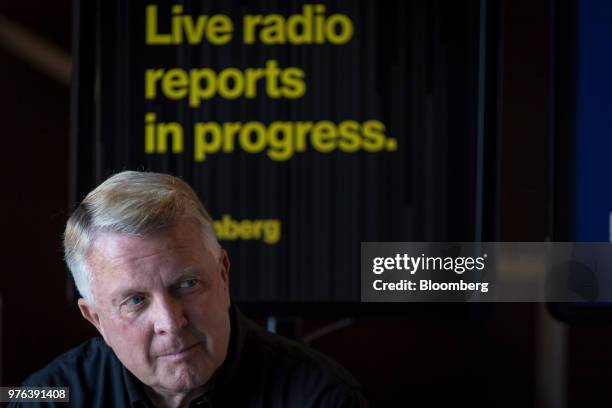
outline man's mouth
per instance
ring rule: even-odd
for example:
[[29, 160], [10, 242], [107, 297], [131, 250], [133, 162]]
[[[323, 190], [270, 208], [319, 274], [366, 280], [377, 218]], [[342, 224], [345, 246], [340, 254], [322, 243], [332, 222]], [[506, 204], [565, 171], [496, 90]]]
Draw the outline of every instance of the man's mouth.
[[200, 343], [195, 343], [195, 344], [181, 348], [180, 348], [173, 350], [167, 351], [159, 355], [158, 357], [171, 360], [180, 359], [188, 356], [199, 344]]

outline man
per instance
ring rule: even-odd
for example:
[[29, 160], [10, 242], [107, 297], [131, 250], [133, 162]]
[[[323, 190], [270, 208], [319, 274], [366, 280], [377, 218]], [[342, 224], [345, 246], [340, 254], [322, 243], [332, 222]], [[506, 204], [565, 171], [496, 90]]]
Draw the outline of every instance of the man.
[[211, 218], [192, 189], [180, 179], [163, 174], [126, 171], [109, 178], [89, 194], [68, 220], [64, 237], [65, 258], [81, 296], [78, 305], [83, 316], [94, 325], [101, 335], [66, 353], [25, 381], [24, 386], [69, 386], [71, 406], [98, 407], [353, 407], [367, 405], [358, 385], [344, 369], [322, 355], [281, 337], [266, 332], [244, 317], [231, 303], [229, 289], [230, 260], [216, 240]]

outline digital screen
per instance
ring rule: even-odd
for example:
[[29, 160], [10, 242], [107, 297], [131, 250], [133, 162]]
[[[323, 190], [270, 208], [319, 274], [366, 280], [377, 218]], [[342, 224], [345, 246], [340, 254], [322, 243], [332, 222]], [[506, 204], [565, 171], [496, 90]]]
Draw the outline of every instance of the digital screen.
[[[473, 2], [386, 1], [270, 2], [250, 1], [127, 2], [98, 1], [93, 24], [80, 24], [95, 39], [96, 49], [91, 54], [93, 73], [89, 81], [81, 74], [78, 87], [93, 89], [91, 106], [84, 104], [79, 110], [92, 112], [92, 127], [76, 130], [76, 200], [109, 175], [127, 169], [167, 172], [181, 177], [192, 185], [213, 217], [220, 244], [228, 250], [232, 265], [232, 297], [241, 302], [360, 302], [359, 262], [361, 241], [473, 241], [480, 231], [482, 181], [478, 177], [482, 143], [484, 45], [481, 3]], [[87, 60], [79, 62], [83, 73]]]

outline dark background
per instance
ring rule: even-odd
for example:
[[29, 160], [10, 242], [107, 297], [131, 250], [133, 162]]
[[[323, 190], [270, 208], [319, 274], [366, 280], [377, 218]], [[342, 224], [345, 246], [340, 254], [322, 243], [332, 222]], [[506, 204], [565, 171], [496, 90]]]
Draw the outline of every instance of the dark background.
[[[435, 406], [451, 400], [455, 405], [508, 407], [525, 406], [609, 406], [612, 402], [609, 384], [612, 379], [612, 329], [605, 324], [570, 325], [554, 320], [542, 304], [495, 304], [475, 316], [453, 304], [439, 307], [435, 313], [422, 306], [403, 317], [361, 317], [351, 325], [313, 341], [311, 346], [329, 355], [348, 368], [365, 387], [374, 406]], [[0, 278], [0, 293], [2, 297], [0, 367], [2, 385], [14, 385], [64, 351], [96, 333], [80, 316], [76, 307], [67, 303], [66, 269], [63, 263], [60, 238], [69, 210], [69, 149], [70, 87], [66, 77], [42, 63], [29, 61], [21, 46], [16, 50], [2, 41], [0, 45], [0, 106], [3, 141], [0, 173], [3, 179], [2, 210], [2, 250], [4, 265]], [[553, 74], [550, 32], [554, 10], [547, 1], [512, 0], [504, 3], [501, 81], [501, 120], [499, 124], [503, 147], [499, 161], [499, 201], [495, 209], [500, 241], [541, 241], [547, 239], [553, 214], [548, 198], [553, 183], [549, 178], [548, 133], [551, 128], [550, 111], [563, 109], [550, 101]], [[71, 5], [69, 1], [41, 2], [29, 0], [4, 0], [0, 6], [0, 15], [55, 47], [68, 58], [71, 50]], [[303, 319], [304, 333], [331, 323], [331, 320]], [[5, 20], [0, 20], [0, 32], [6, 28]]]

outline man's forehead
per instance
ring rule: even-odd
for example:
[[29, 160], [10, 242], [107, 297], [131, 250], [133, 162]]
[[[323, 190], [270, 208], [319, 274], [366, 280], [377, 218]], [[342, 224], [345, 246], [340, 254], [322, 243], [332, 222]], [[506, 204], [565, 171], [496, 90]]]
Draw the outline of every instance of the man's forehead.
[[98, 232], [94, 237], [89, 247], [87, 257], [89, 262], [109, 264], [121, 263], [156, 254], [163, 250], [170, 249], [172, 242], [166, 240], [162, 241], [158, 240], [154, 240], [146, 236], [140, 236], [103, 232]]
[[171, 283], [179, 277], [194, 274], [200, 275], [212, 266], [208, 260], [206, 250], [201, 240], [178, 239], [174, 234], [161, 234], [133, 235], [105, 232], [99, 232], [92, 242], [88, 256], [88, 262], [93, 274], [94, 280], [101, 284], [100, 278], [104, 280], [106, 289], [112, 292], [130, 287], [139, 287], [153, 279], [162, 283]]

